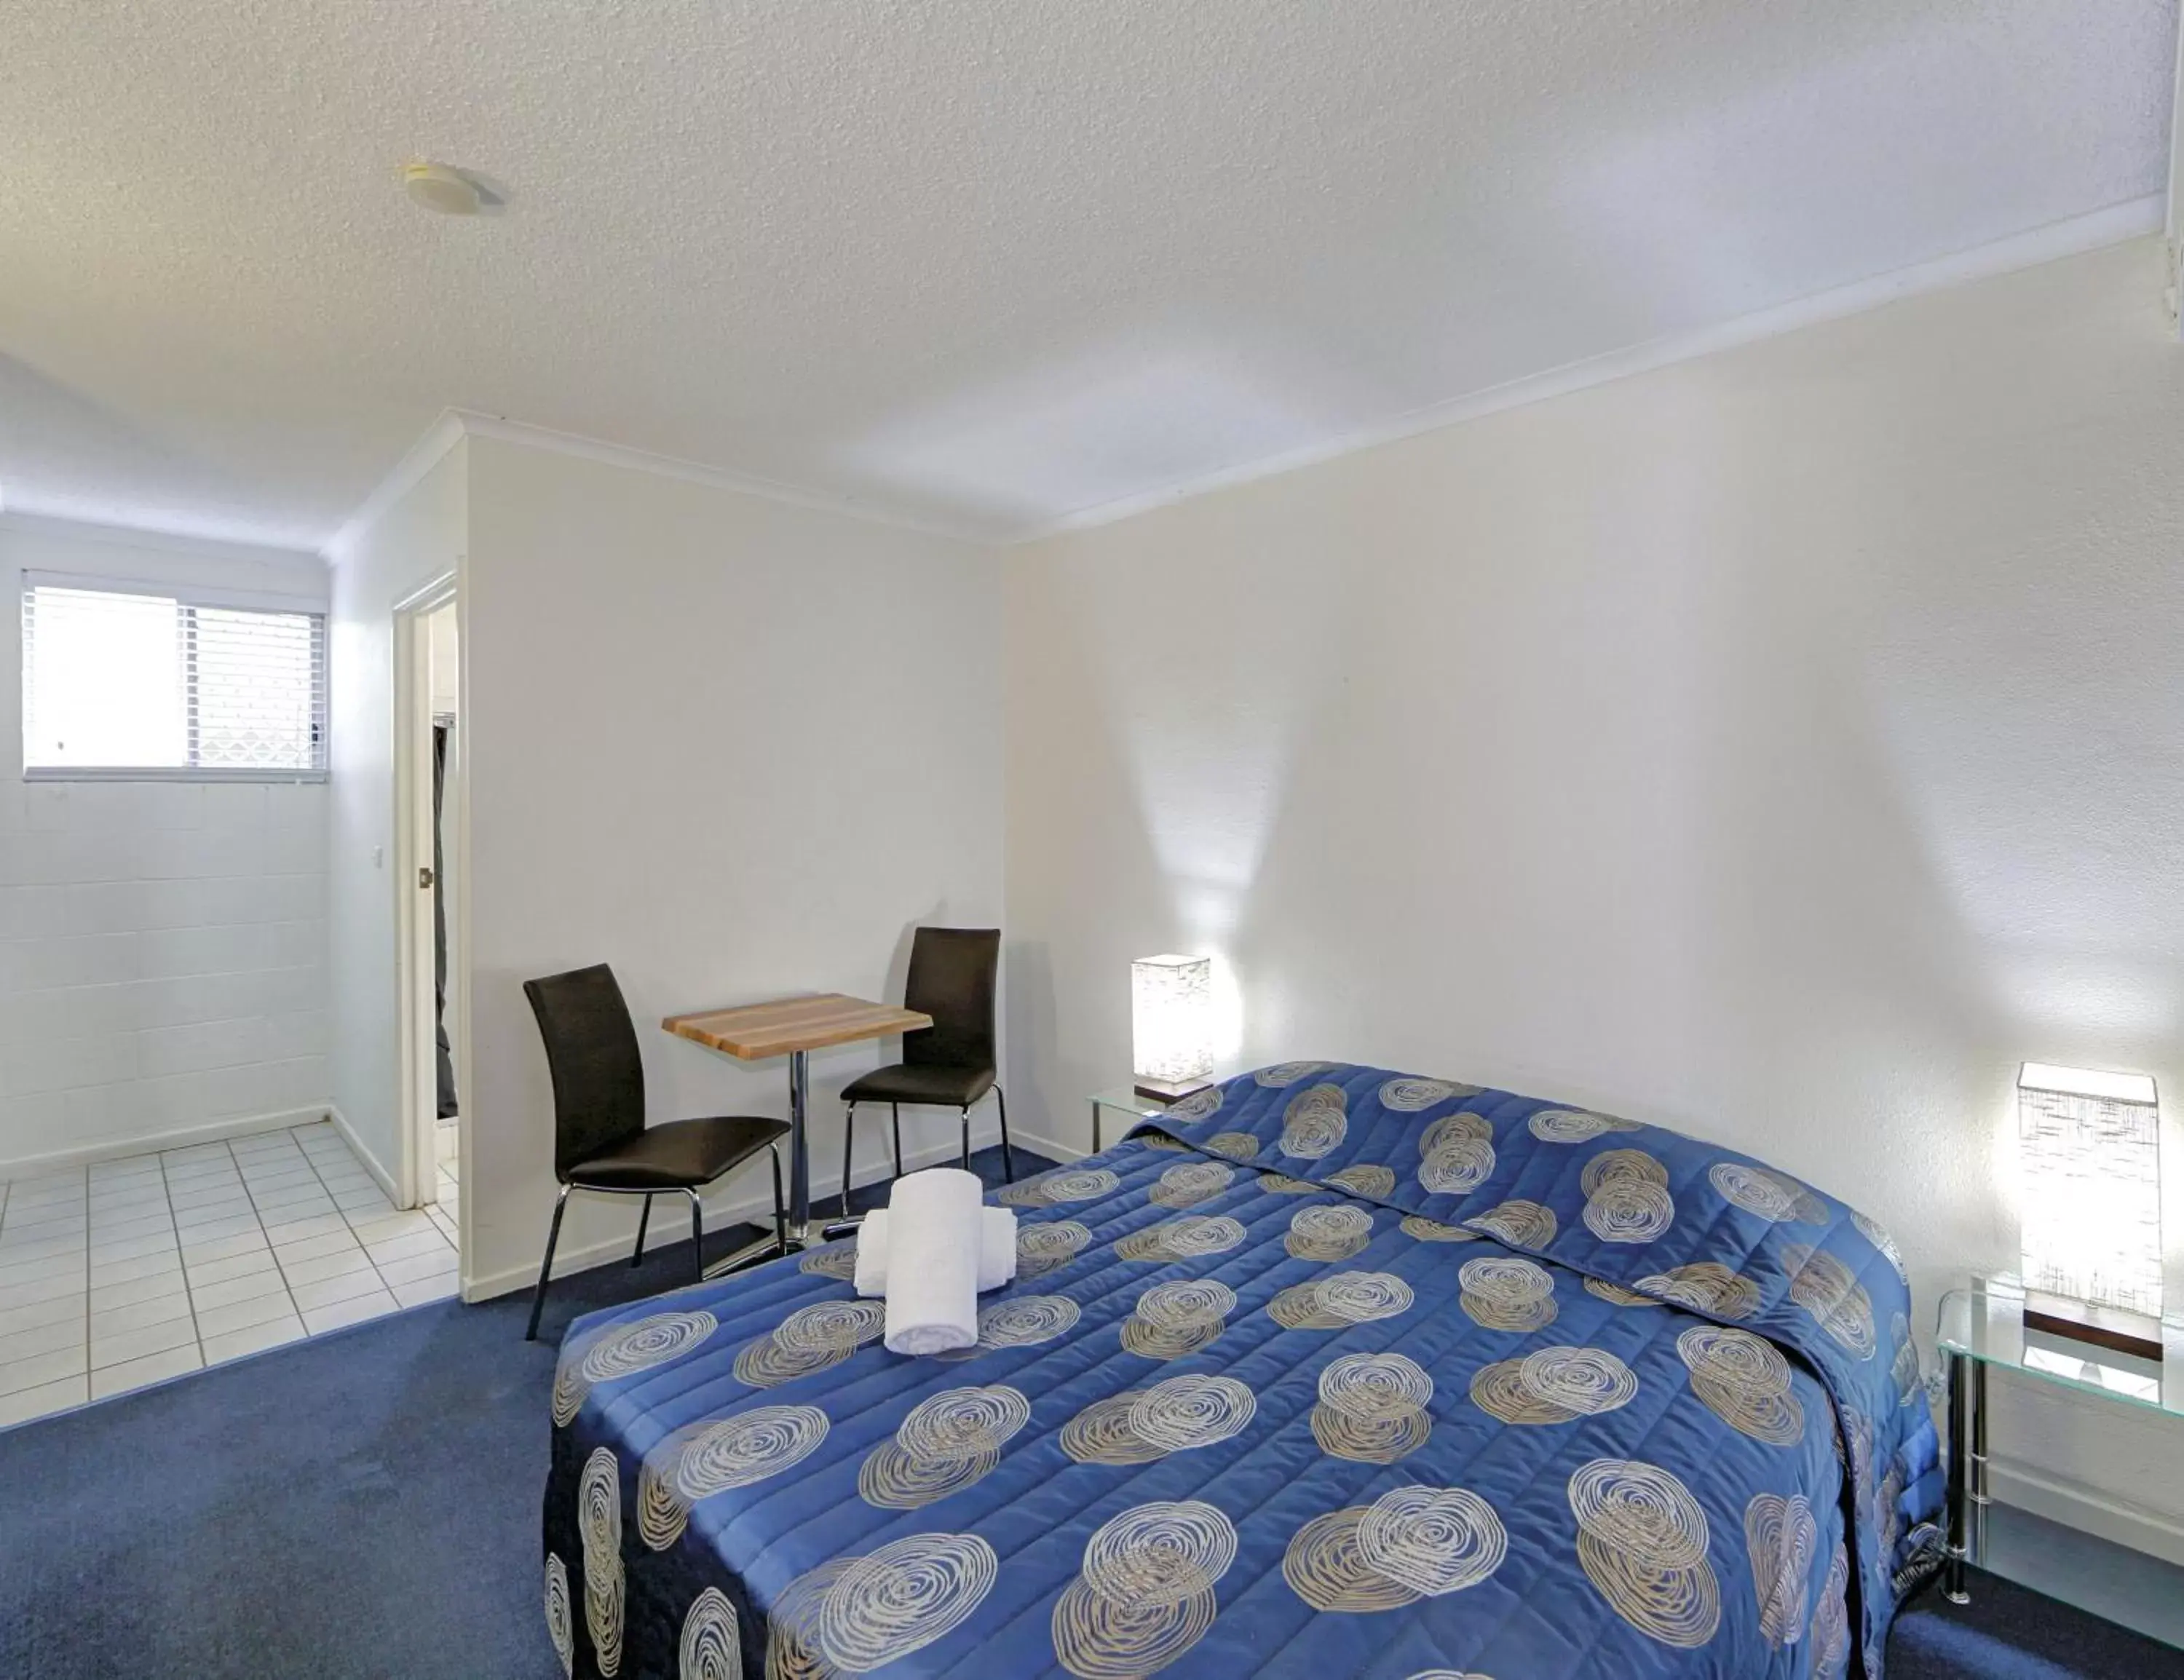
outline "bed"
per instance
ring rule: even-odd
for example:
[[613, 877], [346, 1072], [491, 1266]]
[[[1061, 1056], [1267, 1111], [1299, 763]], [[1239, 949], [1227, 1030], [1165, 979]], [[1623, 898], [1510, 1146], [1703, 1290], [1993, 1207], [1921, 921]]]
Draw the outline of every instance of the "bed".
[[577, 1321], [559, 1355], [543, 1526], [546, 1618], [566, 1672], [639, 1680], [818, 1680], [826, 1676], [1275, 1676], [1297, 1680], [1535, 1680], [1875, 1677], [1900, 1593], [1937, 1560], [1941, 1477], [1900, 1256], [1879, 1225], [1783, 1172], [1671, 1132], [1515, 1094], [1360, 1065], [1291, 1062], [1198, 1092], [1105, 1153], [1001, 1193], [1019, 1210], [1019, 1277], [982, 1302], [977, 1349], [916, 1360], [883, 1350], [881, 1304], [855, 1298], [850, 1242]]

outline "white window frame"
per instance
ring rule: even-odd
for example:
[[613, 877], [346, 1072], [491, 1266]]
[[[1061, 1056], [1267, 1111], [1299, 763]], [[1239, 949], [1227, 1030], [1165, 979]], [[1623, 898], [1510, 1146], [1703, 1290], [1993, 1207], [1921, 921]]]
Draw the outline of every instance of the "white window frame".
[[[193, 608], [309, 615], [319, 620], [325, 689], [321, 695], [320, 742], [331, 759], [331, 627], [328, 603], [317, 598], [270, 592], [111, 577], [91, 574], [25, 569], [19, 575], [17, 636], [20, 658], [24, 653], [25, 613], [30, 592], [41, 587], [150, 597]], [[143, 782], [252, 783], [323, 783], [328, 780], [328, 769], [286, 769], [252, 766], [105, 766], [31, 765], [25, 763], [21, 772], [25, 782]], [[22, 674], [23, 732], [28, 731], [31, 669], [25, 658]]]

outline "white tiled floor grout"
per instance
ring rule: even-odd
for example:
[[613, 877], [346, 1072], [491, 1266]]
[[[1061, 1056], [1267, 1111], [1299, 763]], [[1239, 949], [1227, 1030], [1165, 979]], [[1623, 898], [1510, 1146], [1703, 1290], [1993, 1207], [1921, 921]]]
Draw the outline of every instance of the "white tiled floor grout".
[[408, 1214], [396, 1210], [331, 1125], [320, 1124], [93, 1164], [88, 1167], [0, 1184], [0, 1427], [455, 1293], [458, 1235], [454, 1163], [443, 1164], [440, 1205]]

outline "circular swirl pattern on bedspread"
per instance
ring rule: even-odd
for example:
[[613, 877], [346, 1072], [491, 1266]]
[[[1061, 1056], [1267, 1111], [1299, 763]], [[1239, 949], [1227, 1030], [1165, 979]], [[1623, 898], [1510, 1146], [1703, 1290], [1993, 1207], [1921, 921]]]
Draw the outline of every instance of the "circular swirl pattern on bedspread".
[[998, 1574], [999, 1560], [990, 1544], [976, 1534], [930, 1533], [909, 1535], [864, 1555], [846, 1559], [808, 1615], [809, 1647], [822, 1661], [854, 1674], [893, 1663], [944, 1637], [970, 1616], [989, 1592]]
[[1644, 1178], [1622, 1177], [1606, 1182], [1587, 1197], [1582, 1216], [1585, 1226], [1603, 1242], [1635, 1244], [1652, 1242], [1665, 1233], [1674, 1221], [1675, 1207], [1669, 1192], [1660, 1184]]
[[1809, 1636], [1814, 1654], [1812, 1672], [1814, 1680], [1834, 1680], [1844, 1672], [1849, 1651], [1850, 1635], [1847, 1599], [1849, 1567], [1846, 1548], [1838, 1541], [1824, 1581], [1819, 1601], [1814, 1611]]
[[736, 1615], [732, 1603], [719, 1588], [708, 1587], [697, 1595], [685, 1617], [678, 1645], [678, 1680], [743, 1680], [742, 1655]]
[[1507, 1424], [1552, 1426], [1618, 1409], [1634, 1399], [1640, 1388], [1635, 1376], [1622, 1360], [1604, 1349], [1585, 1346], [1558, 1346], [1538, 1349], [1520, 1360], [1505, 1360], [1479, 1368], [1472, 1379], [1469, 1394], [1475, 1405]]
[[1088, 1227], [1075, 1220], [1020, 1225], [1017, 1239], [1017, 1276], [1020, 1280], [1041, 1276], [1067, 1263], [1091, 1243], [1092, 1234]]
[[1401, 1354], [1384, 1352], [1341, 1356], [1323, 1367], [1318, 1382], [1318, 1400], [1309, 1420], [1316, 1439], [1328, 1455], [1358, 1462], [1385, 1464], [1396, 1461], [1425, 1444], [1434, 1426], [1427, 1408], [1435, 1390], [1432, 1378], [1421, 1366]]
[[1729, 1267], [1714, 1261], [1699, 1261], [1638, 1279], [1638, 1286], [1652, 1296], [1713, 1316], [1737, 1320], [1746, 1319], [1760, 1308], [1760, 1293], [1757, 1284]]
[[1749, 1501], [1744, 1516], [1744, 1527], [1762, 1634], [1774, 1644], [1786, 1645], [1798, 1638], [1808, 1624], [1808, 1577], [1817, 1554], [1818, 1529], [1809, 1503], [1802, 1494], [1782, 1497], [1763, 1492]]
[[1420, 1242], [1450, 1243], [1465, 1243], [1480, 1240], [1479, 1234], [1452, 1225], [1445, 1224], [1418, 1215], [1410, 1215], [1403, 1217], [1399, 1227], [1405, 1234]]
[[1138, 1436], [1129, 1426], [1130, 1406], [1145, 1391], [1133, 1388], [1091, 1403], [1065, 1424], [1056, 1438], [1064, 1453], [1075, 1462], [1119, 1466], [1148, 1463], [1165, 1455], [1163, 1449]]
[[1297, 1530], [1284, 1551], [1282, 1576], [1293, 1592], [1313, 1610], [1323, 1612], [1366, 1613], [1396, 1609], [1417, 1603], [1421, 1595], [1401, 1583], [1380, 1573], [1366, 1561], [1358, 1545], [1358, 1528], [1369, 1507], [1359, 1505], [1333, 1511], [1311, 1520]]
[[1201, 1501], [1158, 1501], [1132, 1507], [1102, 1526], [1086, 1544], [1078, 1577], [1059, 1599], [1050, 1623], [1055, 1650], [1065, 1670], [1086, 1680], [1118, 1680], [1151, 1673], [1175, 1661], [1201, 1638], [1218, 1612], [1215, 1586], [1234, 1562], [1238, 1541], [1234, 1524], [1218, 1508]]
[[557, 1366], [551, 1412], [555, 1424], [565, 1427], [574, 1420], [593, 1385], [624, 1378], [675, 1360], [699, 1346], [719, 1327], [715, 1316], [707, 1310], [658, 1314], [590, 1334], [565, 1351]]
[[1567, 1496], [1580, 1527], [1577, 1551], [1585, 1573], [1617, 1614], [1650, 1638], [1677, 1648], [1693, 1648], [1711, 1639], [1719, 1620], [1719, 1586], [1707, 1559], [1708, 1529], [1704, 1512], [1684, 1483], [1669, 1471], [1646, 1462], [1602, 1458], [1588, 1462], [1570, 1477]]
[[1876, 1221], [1858, 1211], [1852, 1210], [1849, 1215], [1853, 1226], [1887, 1260], [1902, 1282], [1908, 1283], [1908, 1270], [1898, 1247], [1890, 1232]]
[[638, 1526], [645, 1544], [655, 1551], [666, 1549], [683, 1533], [691, 1506], [712, 1494], [762, 1481], [799, 1463], [824, 1442], [830, 1425], [825, 1412], [809, 1405], [760, 1406], [723, 1419], [700, 1422], [671, 1432], [643, 1459], [638, 1476]]
[[849, 1359], [861, 1344], [879, 1338], [884, 1330], [885, 1308], [882, 1300], [823, 1301], [792, 1311], [774, 1330], [740, 1349], [733, 1369], [738, 1380], [755, 1388], [776, 1387]]
[[1323, 1084], [1308, 1088], [1290, 1101], [1284, 1112], [1279, 1148], [1283, 1154], [1301, 1160], [1317, 1160], [1329, 1154], [1347, 1135], [1346, 1094], [1339, 1085]]
[[1208, 1086], [1186, 1094], [1167, 1107], [1167, 1118], [1184, 1123], [1194, 1123], [1202, 1121], [1217, 1111], [1223, 1104], [1223, 1091], [1220, 1086]]
[[810, 1275], [822, 1276], [845, 1282], [854, 1281], [855, 1267], [855, 1244], [850, 1241], [838, 1241], [806, 1250], [799, 1263], [799, 1271]]
[[1204, 1348], [1223, 1333], [1227, 1315], [1235, 1308], [1236, 1297], [1227, 1286], [1211, 1279], [1182, 1279], [1153, 1285], [1139, 1295], [1130, 1316], [1119, 1328], [1120, 1339], [1124, 1349], [1144, 1357], [1165, 1360], [1185, 1356]]
[[1015, 1388], [999, 1384], [988, 1387], [968, 1387], [944, 1391], [922, 1401], [909, 1412], [896, 1431], [896, 1443], [907, 1453], [917, 1458], [944, 1459], [999, 1449], [1029, 1421], [1031, 1409], [1028, 1398]]
[[1000, 1301], [978, 1310], [978, 1339], [972, 1348], [950, 1351], [933, 1357], [951, 1360], [972, 1359], [1000, 1349], [1041, 1344], [1063, 1335], [1078, 1322], [1082, 1310], [1068, 1296], [1033, 1295]]
[[886, 1509], [916, 1509], [975, 1483], [999, 1464], [1003, 1446], [1029, 1421], [1030, 1403], [1020, 1391], [1004, 1385], [956, 1388], [930, 1397], [911, 1410], [891, 1440], [873, 1449], [861, 1469], [858, 1490], [867, 1503]]
[[1826, 1209], [1807, 1188], [1789, 1177], [1742, 1162], [1722, 1160], [1709, 1169], [1708, 1180], [1726, 1201], [1769, 1222], [1825, 1223], [1828, 1216]]
[[1543, 1142], [1560, 1143], [1580, 1143], [1609, 1132], [1634, 1132], [1641, 1129], [1638, 1124], [1624, 1119], [1579, 1110], [1550, 1108], [1536, 1111], [1527, 1123], [1533, 1136]]
[[1401, 1076], [1384, 1082], [1377, 1093], [1380, 1106], [1392, 1112], [1418, 1112], [1454, 1098], [1476, 1094], [1479, 1088], [1424, 1077]]
[[1229, 1216], [1186, 1215], [1128, 1235], [1114, 1243], [1114, 1251], [1119, 1259], [1134, 1261], [1169, 1262], [1225, 1252], [1240, 1244], [1247, 1235], [1241, 1223]]
[[1438, 1596], [1473, 1587], [1493, 1574], [1505, 1558], [1508, 1538], [1493, 1506], [1468, 1489], [1412, 1485], [1390, 1489], [1373, 1502], [1358, 1521], [1357, 1546], [1362, 1560], [1374, 1572], [1424, 1596]]
[[1257, 1071], [1253, 1076], [1255, 1082], [1262, 1088], [1283, 1088], [1320, 1071], [1329, 1065], [1318, 1061], [1292, 1061], [1271, 1065]]
[[1392, 1168], [1379, 1163], [1359, 1163], [1329, 1175], [1324, 1182], [1328, 1187], [1341, 1188], [1358, 1196], [1370, 1199], [1380, 1199], [1393, 1195], [1397, 1181]]
[[621, 1653], [625, 1587], [621, 1548], [621, 1531], [619, 1466], [613, 1449], [601, 1445], [590, 1455], [578, 1483], [577, 1517], [582, 1552], [586, 1620], [599, 1672], [610, 1679], [618, 1672]]
[[1178, 1163], [1162, 1172], [1156, 1186], [1148, 1193], [1148, 1199], [1155, 1204], [1178, 1209], [1190, 1207], [1219, 1194], [1234, 1178], [1234, 1167], [1224, 1162], [1201, 1160]]
[[1300, 1209], [1292, 1217], [1284, 1243], [1286, 1252], [1295, 1259], [1329, 1263], [1352, 1257], [1370, 1244], [1374, 1224], [1370, 1214], [1362, 1208], [1344, 1204], [1313, 1206]]
[[1259, 1152], [1259, 1141], [1250, 1133], [1240, 1132], [1224, 1132], [1204, 1140], [1201, 1148], [1235, 1161], [1247, 1163], [1255, 1160]]
[[1554, 1320], [1557, 1313], [1552, 1276], [1536, 1264], [1523, 1259], [1484, 1256], [1467, 1262], [1458, 1271], [1459, 1303], [1468, 1316], [1484, 1328], [1514, 1332], [1539, 1330]]
[[1708, 1325], [1691, 1327], [1679, 1335], [1676, 1350], [1688, 1370], [1692, 1392], [1727, 1425], [1752, 1438], [1778, 1446], [1792, 1446], [1802, 1439], [1806, 1422], [1802, 1405], [1793, 1393], [1791, 1371], [1785, 1355], [1771, 1343], [1742, 1330]]
[[1551, 1246], [1557, 1232], [1558, 1222], [1552, 1210], [1536, 1202], [1513, 1199], [1464, 1222], [1474, 1228], [1483, 1230], [1514, 1246], [1538, 1249]]
[[1414, 1292], [1402, 1278], [1389, 1272], [1351, 1271], [1336, 1274], [1284, 1289], [1268, 1304], [1268, 1314], [1285, 1329], [1334, 1329], [1397, 1316], [1409, 1310], [1415, 1301]]
[[1869, 1297], [1841, 1260], [1833, 1254], [1800, 1244], [1790, 1244], [1781, 1250], [1782, 1263], [1792, 1271], [1789, 1291], [1791, 1299], [1807, 1311], [1829, 1337], [1860, 1360], [1872, 1358], [1878, 1349], [1873, 1307]]
[[573, 1623], [566, 1567], [559, 1555], [549, 1551], [546, 1558], [543, 1593], [545, 1617], [549, 1637], [566, 1677], [573, 1675], [574, 1653]]

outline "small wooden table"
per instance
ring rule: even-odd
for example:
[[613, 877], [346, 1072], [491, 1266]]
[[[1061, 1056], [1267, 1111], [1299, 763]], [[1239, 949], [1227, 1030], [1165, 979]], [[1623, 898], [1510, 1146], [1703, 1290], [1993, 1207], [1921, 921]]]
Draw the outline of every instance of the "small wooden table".
[[[791, 1160], [787, 1249], [811, 1245], [807, 1132], [808, 1054], [809, 1051], [922, 1030], [934, 1025], [931, 1015], [833, 993], [778, 999], [757, 1004], [666, 1017], [661, 1023], [666, 1032], [741, 1060], [755, 1060], [784, 1054], [788, 1057]], [[783, 1247], [770, 1235], [704, 1270], [708, 1278]]]

